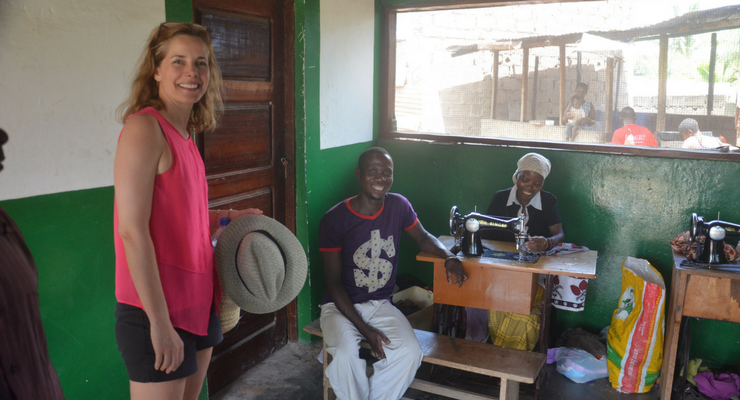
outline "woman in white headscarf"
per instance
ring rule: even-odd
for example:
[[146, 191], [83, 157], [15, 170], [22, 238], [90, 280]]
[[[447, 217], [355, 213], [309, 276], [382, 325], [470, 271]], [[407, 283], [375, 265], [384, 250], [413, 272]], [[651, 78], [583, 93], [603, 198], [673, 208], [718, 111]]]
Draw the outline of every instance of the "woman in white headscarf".
[[[556, 196], [542, 190], [544, 182], [550, 171], [551, 165], [548, 159], [538, 153], [527, 153], [517, 163], [517, 168], [512, 178], [515, 186], [499, 191], [494, 195], [486, 212], [487, 216], [516, 217], [525, 214], [525, 223], [529, 237], [525, 245], [526, 250], [532, 252], [544, 252], [563, 242], [564, 236], [562, 225], [558, 212]], [[485, 341], [489, 335], [493, 344], [523, 350], [532, 351], [539, 338], [540, 320], [538, 315], [476, 309], [466, 307], [467, 321], [467, 338], [478, 341]], [[481, 231], [481, 237], [485, 239], [513, 242], [515, 238], [513, 232], [501, 230]], [[538, 286], [534, 304], [540, 304], [544, 296], [544, 287]]]
[[[499, 191], [494, 195], [486, 212], [487, 215], [507, 217], [516, 217], [525, 214], [525, 223], [529, 239], [525, 244], [526, 251], [535, 252], [543, 252], [563, 242], [564, 238], [563, 229], [557, 206], [557, 198], [550, 193], [542, 190], [545, 178], [549, 175], [551, 165], [548, 159], [537, 153], [527, 153], [517, 163], [517, 168], [512, 178], [515, 185], [510, 188]], [[513, 242], [515, 238], [512, 232], [499, 230], [482, 231], [481, 237], [485, 239]]]

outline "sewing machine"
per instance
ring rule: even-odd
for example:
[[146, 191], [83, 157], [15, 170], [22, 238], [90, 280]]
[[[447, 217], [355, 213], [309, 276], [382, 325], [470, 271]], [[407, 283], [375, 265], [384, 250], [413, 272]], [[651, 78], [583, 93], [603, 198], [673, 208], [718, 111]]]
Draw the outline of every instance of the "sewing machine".
[[481, 240], [480, 232], [488, 230], [507, 230], [512, 232], [515, 236], [516, 248], [519, 253], [521, 262], [522, 255], [526, 252], [524, 245], [529, 236], [525, 233], [524, 215], [513, 218], [486, 215], [475, 212], [462, 216], [458, 211], [457, 206], [453, 206], [450, 212], [450, 234], [454, 236], [456, 245], [460, 245], [465, 256], [473, 256], [480, 257], [484, 251]]
[[[691, 217], [690, 236], [690, 240], [697, 243], [697, 253], [696, 264], [725, 264], [728, 262], [724, 252], [724, 238], [727, 236], [740, 236], [740, 225], [719, 220], [705, 222], [704, 218], [693, 213]], [[703, 245], [699, 241], [699, 235], [705, 235], [705, 240]]]

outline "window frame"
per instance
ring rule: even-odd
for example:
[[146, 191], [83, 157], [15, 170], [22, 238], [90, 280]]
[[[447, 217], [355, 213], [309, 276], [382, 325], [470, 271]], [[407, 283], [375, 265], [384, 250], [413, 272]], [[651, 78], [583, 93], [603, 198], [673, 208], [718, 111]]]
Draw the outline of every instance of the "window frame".
[[600, 0], [519, 0], [501, 1], [479, 0], [424, 2], [400, 5], [384, 5], [382, 10], [381, 75], [381, 108], [380, 112], [381, 124], [380, 138], [384, 140], [396, 140], [428, 142], [450, 144], [464, 144], [533, 149], [560, 150], [615, 155], [681, 159], [692, 159], [716, 161], [740, 161], [740, 152], [725, 152], [670, 148], [655, 148], [634, 146], [529, 140], [451, 135], [430, 132], [426, 133], [410, 133], [392, 130], [392, 120], [395, 110], [396, 34], [397, 14], [407, 12], [433, 11], [521, 5], [599, 1]]

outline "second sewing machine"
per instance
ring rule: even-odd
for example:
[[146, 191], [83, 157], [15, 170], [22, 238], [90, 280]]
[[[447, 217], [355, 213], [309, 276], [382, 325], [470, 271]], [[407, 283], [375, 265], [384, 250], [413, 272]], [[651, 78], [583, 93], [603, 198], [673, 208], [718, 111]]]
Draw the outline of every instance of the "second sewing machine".
[[479, 257], [484, 254], [484, 250], [481, 239], [481, 232], [489, 230], [506, 230], [511, 232], [515, 235], [516, 248], [519, 253], [518, 261], [523, 262], [526, 252], [524, 245], [528, 238], [526, 231], [524, 215], [512, 218], [487, 215], [481, 214], [476, 212], [472, 212], [464, 216], [459, 213], [457, 206], [453, 206], [450, 212], [450, 234], [455, 237], [455, 247], [460, 246], [464, 255], [470, 257]]

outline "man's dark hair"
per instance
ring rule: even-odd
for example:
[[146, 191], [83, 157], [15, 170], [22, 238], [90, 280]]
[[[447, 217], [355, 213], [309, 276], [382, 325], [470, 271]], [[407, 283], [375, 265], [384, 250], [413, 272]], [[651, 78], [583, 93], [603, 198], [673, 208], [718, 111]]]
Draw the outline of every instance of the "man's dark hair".
[[361, 170], [365, 164], [370, 157], [375, 154], [381, 154], [386, 155], [391, 158], [390, 154], [384, 148], [380, 147], [373, 147], [366, 150], [359, 156], [358, 162], [358, 166]]
[[587, 93], [589, 89], [589, 85], [587, 83], [583, 82], [579, 82], [576, 86], [576, 88], [580, 86], [582, 86], [586, 89]]
[[620, 112], [620, 116], [621, 118], [633, 121], [637, 120], [636, 119], [636, 114], [633, 108], [629, 107], [624, 107]]

